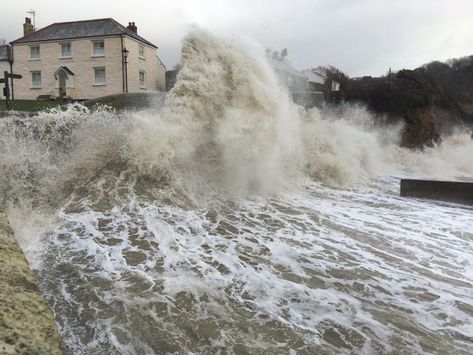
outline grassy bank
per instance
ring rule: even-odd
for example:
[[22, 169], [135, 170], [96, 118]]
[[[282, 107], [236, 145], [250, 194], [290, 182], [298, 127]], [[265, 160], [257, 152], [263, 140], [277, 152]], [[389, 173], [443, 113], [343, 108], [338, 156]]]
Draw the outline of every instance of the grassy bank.
[[[58, 106], [61, 103], [58, 101], [48, 101], [28, 100], [12, 100], [12, 106], [13, 110], [20, 111], [34, 112]], [[0, 111], [6, 111], [5, 100], [0, 100]]]

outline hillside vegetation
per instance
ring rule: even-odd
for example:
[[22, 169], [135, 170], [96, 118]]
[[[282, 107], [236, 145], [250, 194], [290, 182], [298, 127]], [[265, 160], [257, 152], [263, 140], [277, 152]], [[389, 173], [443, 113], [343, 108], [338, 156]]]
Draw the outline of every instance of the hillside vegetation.
[[381, 77], [374, 77], [352, 78], [345, 81], [342, 87], [342, 96], [345, 101], [352, 102], [363, 102], [375, 114], [386, 118], [388, 122], [404, 121], [405, 127], [402, 139], [402, 145], [408, 147], [415, 148], [432, 145], [440, 140], [443, 135], [448, 134], [458, 126], [466, 126], [473, 127], [473, 56], [443, 62], [434, 61], [414, 70], [404, 70]]

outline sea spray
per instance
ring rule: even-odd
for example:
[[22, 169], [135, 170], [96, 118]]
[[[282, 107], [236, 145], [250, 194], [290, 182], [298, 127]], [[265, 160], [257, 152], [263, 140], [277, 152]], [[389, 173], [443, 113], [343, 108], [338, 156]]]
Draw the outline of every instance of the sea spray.
[[19, 201], [25, 206], [36, 208], [56, 209], [61, 204], [64, 198], [73, 191], [74, 187], [96, 175], [105, 165], [112, 161], [117, 162], [120, 158], [120, 147], [123, 143], [127, 122], [122, 121], [121, 117], [105, 109], [90, 112], [87, 108], [77, 104], [69, 107], [66, 111], [52, 110], [48, 112], [41, 112], [36, 116], [26, 118], [14, 113], [0, 121], [1, 128], [0, 141], [0, 161], [3, 167], [0, 176], [1, 193], [0, 207]]
[[456, 131], [450, 135], [443, 138], [442, 142], [433, 145], [433, 147], [427, 147], [421, 150], [410, 150], [402, 148], [396, 145], [390, 146], [384, 153], [384, 159], [392, 171], [401, 174], [411, 174], [426, 178], [449, 179], [455, 179], [469, 177], [473, 175], [473, 138], [472, 132], [466, 129], [462, 131]]
[[168, 119], [178, 121], [182, 124], [182, 145], [177, 147], [179, 163], [192, 172], [189, 181], [211, 184], [235, 194], [274, 192], [286, 178], [298, 171], [302, 153], [300, 140], [298, 108], [290, 102], [287, 92], [280, 86], [275, 75], [268, 66], [263, 57], [256, 57], [238, 42], [219, 39], [205, 31], [197, 30], [186, 38], [183, 45], [183, 68], [179, 73], [176, 85], [167, 97], [164, 114]]

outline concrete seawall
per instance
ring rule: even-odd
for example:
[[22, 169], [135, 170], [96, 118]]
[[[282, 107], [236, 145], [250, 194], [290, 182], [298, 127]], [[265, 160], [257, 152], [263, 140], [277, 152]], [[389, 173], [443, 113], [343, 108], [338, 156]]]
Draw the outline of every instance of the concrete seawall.
[[64, 354], [63, 349], [52, 314], [39, 290], [34, 276], [15, 238], [5, 215], [0, 212], [0, 354]]
[[426, 180], [408, 179], [402, 179], [400, 185], [400, 196], [416, 197], [447, 201], [468, 204], [473, 204], [473, 182], [447, 181]]

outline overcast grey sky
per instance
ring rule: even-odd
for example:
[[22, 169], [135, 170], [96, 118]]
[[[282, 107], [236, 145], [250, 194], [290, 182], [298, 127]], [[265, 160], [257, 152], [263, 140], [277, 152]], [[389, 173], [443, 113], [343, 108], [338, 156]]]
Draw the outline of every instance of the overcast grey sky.
[[159, 55], [169, 69], [179, 61], [181, 40], [194, 23], [214, 32], [251, 37], [265, 47], [276, 49], [288, 48], [290, 62], [299, 70], [320, 65], [334, 65], [351, 76], [384, 74], [390, 69], [413, 68], [433, 60], [441, 60], [473, 54], [473, 0], [237, 0], [127, 0], [83, 0], [77, 1], [25, 0], [17, 1], [3, 0], [0, 9], [0, 37], [10, 41], [22, 36], [22, 24], [29, 8], [36, 10], [36, 26], [40, 28], [56, 22], [112, 17], [124, 25], [133, 20], [138, 27], [138, 33], [159, 47]]

